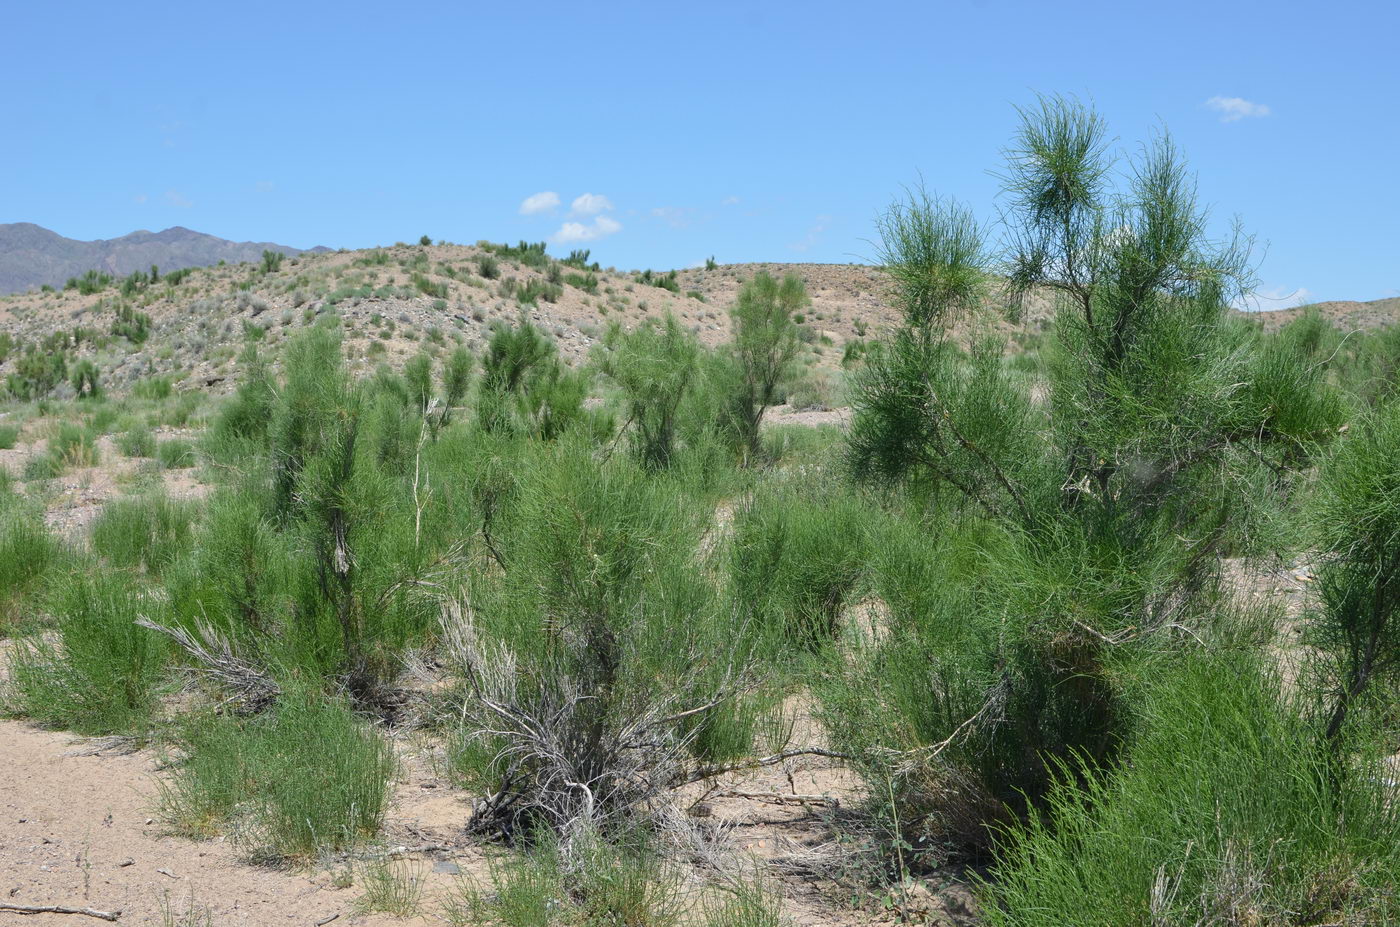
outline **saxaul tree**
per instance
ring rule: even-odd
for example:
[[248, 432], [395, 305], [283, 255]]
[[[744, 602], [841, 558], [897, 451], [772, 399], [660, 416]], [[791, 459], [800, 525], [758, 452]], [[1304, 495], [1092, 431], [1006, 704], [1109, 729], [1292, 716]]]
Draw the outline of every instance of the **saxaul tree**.
[[743, 286], [731, 311], [734, 333], [732, 349], [738, 376], [733, 403], [733, 412], [745, 458], [755, 458], [761, 454], [761, 425], [766, 412], [775, 402], [780, 382], [790, 368], [801, 344], [795, 315], [810, 302], [800, 277], [788, 273], [780, 282], [765, 272], [761, 272]]
[[[1164, 134], [1127, 159], [1116, 156], [1103, 119], [1076, 101], [1048, 97], [1023, 110], [1004, 173], [1006, 242], [998, 249], [967, 208], [915, 189], [879, 220], [880, 252], [903, 323], [871, 356], [855, 382], [848, 462], [858, 481], [903, 491], [941, 517], [965, 518], [998, 536], [984, 589], [947, 607], [958, 615], [911, 615], [904, 643], [847, 682], [848, 691], [884, 692], [899, 712], [919, 703], [890, 686], [930, 687], [937, 711], [884, 730], [892, 743], [870, 733], [882, 725], [864, 694], [845, 703], [865, 705], [839, 722], [878, 788], [972, 844], [985, 846], [997, 824], [1038, 804], [1061, 769], [1084, 774], [1116, 764], [1134, 713], [1128, 665], [1154, 648], [1176, 646], [1215, 564], [1232, 508], [1216, 491], [1232, 468], [1261, 454], [1286, 430], [1273, 410], [1257, 406], [1243, 336], [1227, 319], [1228, 302], [1248, 285], [1247, 240], [1238, 234], [1217, 242], [1178, 149]], [[991, 305], [1003, 300], [1012, 313], [1031, 294], [1054, 301], [1055, 343], [1036, 398], [1005, 362], [1001, 342], [976, 334]]]

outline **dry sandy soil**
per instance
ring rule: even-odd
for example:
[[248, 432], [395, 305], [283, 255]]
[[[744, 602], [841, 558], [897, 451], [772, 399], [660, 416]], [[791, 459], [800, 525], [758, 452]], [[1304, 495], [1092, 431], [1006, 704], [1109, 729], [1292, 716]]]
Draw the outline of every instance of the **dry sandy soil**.
[[[318, 924], [333, 916], [342, 924], [376, 927], [440, 924], [440, 901], [465, 882], [488, 888], [488, 854], [501, 851], [465, 841], [460, 835], [471, 810], [467, 795], [451, 790], [434, 772], [429, 748], [407, 737], [398, 742], [402, 768], [381, 847], [370, 854], [390, 854], [401, 873], [420, 880], [425, 894], [419, 917], [405, 918], [359, 912], [360, 885], [338, 887], [338, 876], [358, 865], [355, 859], [336, 860], [309, 872], [242, 863], [234, 845], [221, 839], [199, 842], [166, 834], [154, 810], [165, 757], [152, 747], [132, 752], [11, 721], [0, 723], [0, 903], [41, 906], [55, 904], [122, 912], [121, 925], [167, 925], [164, 911], [208, 913], [217, 927], [263, 927]], [[823, 761], [796, 760], [781, 768], [733, 777], [711, 795], [687, 794], [696, 818], [723, 831], [733, 851], [775, 864], [832, 851], [824, 816], [832, 805], [857, 799], [852, 775]], [[789, 876], [780, 879], [790, 924], [828, 927], [888, 923], [878, 915], [852, 910], [832, 883]], [[934, 923], [973, 924], [969, 890], [955, 881], [935, 895], [924, 890], [918, 899]], [[24, 916], [0, 911], [0, 924], [74, 924], [74, 918], [57, 915]], [[794, 805], [783, 798], [795, 793], [823, 799]], [[705, 893], [698, 869], [687, 876], [697, 894]]]

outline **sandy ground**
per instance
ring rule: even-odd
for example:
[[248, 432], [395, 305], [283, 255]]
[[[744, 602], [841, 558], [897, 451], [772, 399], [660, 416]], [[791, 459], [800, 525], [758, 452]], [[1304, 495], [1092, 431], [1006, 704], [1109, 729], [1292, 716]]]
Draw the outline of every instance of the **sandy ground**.
[[[262, 867], [241, 861], [234, 844], [223, 839], [195, 841], [167, 834], [154, 811], [163, 757], [154, 748], [128, 752], [14, 721], [0, 721], [0, 900], [22, 905], [63, 905], [121, 912], [120, 925], [168, 925], [164, 911], [207, 913], [216, 927], [270, 927], [274, 925], [315, 925], [335, 915], [335, 923], [365, 927], [441, 924], [440, 901], [463, 881], [486, 887], [490, 849], [461, 840], [462, 827], [470, 813], [469, 797], [438, 778], [422, 747], [410, 741], [398, 744], [403, 767], [385, 829], [382, 853], [398, 850], [396, 866], [422, 880], [424, 894], [419, 916], [408, 918], [358, 912], [361, 886], [337, 887], [337, 876], [354, 862], [332, 861], [311, 871]], [[718, 825], [734, 849], [769, 863], [776, 874], [793, 855], [821, 854], [831, 841], [823, 814], [857, 796], [855, 776], [815, 757], [756, 773], [737, 774], [705, 793], [693, 792], [680, 796], [696, 819]], [[890, 923], [877, 915], [860, 913], [839, 902], [835, 887], [816, 878], [789, 875], [780, 879], [789, 924], [825, 927]], [[972, 924], [967, 889], [955, 885], [927, 901], [943, 924]], [[21, 915], [0, 911], [0, 925], [100, 923], [62, 915]], [[790, 803], [793, 794], [820, 799]]]

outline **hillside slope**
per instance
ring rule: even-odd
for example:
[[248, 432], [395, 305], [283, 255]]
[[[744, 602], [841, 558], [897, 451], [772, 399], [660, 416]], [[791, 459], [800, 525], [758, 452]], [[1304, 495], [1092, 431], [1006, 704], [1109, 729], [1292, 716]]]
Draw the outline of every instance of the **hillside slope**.
[[[32, 292], [0, 297], [0, 331], [26, 344], [78, 328], [87, 333], [72, 353], [96, 360], [105, 386], [120, 391], [142, 375], [174, 374], [188, 386], [226, 390], [236, 381], [236, 356], [250, 333], [275, 350], [293, 331], [328, 313], [340, 318], [351, 365], [365, 370], [386, 362], [397, 368], [419, 351], [438, 353], [454, 342], [480, 353], [493, 325], [526, 317], [553, 339], [566, 361], [584, 361], [611, 322], [627, 328], [672, 313], [708, 347], [730, 338], [729, 311], [743, 283], [758, 272], [793, 273], [804, 279], [811, 301], [803, 319], [808, 346], [804, 361], [817, 373], [835, 374], [848, 343], [876, 339], [897, 320], [882, 270], [868, 265], [738, 264], [674, 272], [674, 276], [576, 268], [538, 255], [523, 258], [519, 250], [481, 244], [402, 245], [370, 250], [297, 254], [269, 273], [252, 263], [195, 269], [174, 284], [167, 279], [123, 293], [116, 284], [94, 294]], [[1046, 328], [1053, 313], [1053, 300], [1046, 294], [1033, 294], [1015, 323], [999, 312], [984, 313], [960, 334], [989, 333], [1015, 341]], [[1400, 321], [1400, 298], [1366, 303], [1327, 303], [1318, 307], [1341, 328], [1375, 327]], [[118, 310], [139, 312], [150, 317], [150, 335], [139, 344], [111, 335]], [[1306, 308], [1251, 314], [1266, 329], [1278, 328]], [[0, 363], [0, 377], [14, 369], [14, 354]]]

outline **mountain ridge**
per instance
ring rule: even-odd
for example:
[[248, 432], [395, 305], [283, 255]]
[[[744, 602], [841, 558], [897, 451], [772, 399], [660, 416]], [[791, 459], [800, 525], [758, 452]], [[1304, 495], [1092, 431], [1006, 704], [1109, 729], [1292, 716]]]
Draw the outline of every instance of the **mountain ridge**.
[[0, 223], [0, 293], [12, 293], [46, 285], [59, 288], [69, 278], [94, 269], [121, 276], [156, 265], [163, 271], [257, 260], [265, 249], [291, 255], [329, 251], [323, 247], [301, 249], [271, 242], [236, 242], [180, 226], [173, 226], [156, 232], [140, 229], [116, 238], [87, 240], [72, 239], [32, 222]]

